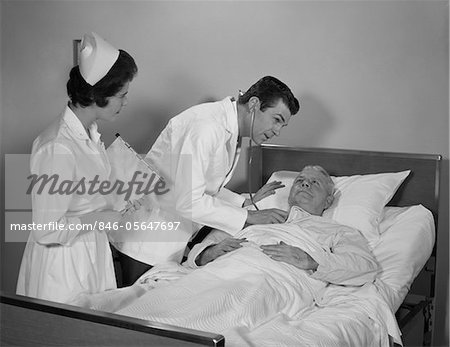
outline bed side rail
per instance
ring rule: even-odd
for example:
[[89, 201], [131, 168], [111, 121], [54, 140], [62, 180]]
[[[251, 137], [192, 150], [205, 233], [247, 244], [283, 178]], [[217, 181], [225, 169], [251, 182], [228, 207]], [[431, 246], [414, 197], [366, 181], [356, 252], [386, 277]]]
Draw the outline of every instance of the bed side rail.
[[16, 346], [42, 345], [49, 346], [152, 346], [224, 346], [225, 341], [222, 335], [182, 328], [120, 315], [96, 311], [58, 303], [17, 295], [1, 293], [1, 345]]

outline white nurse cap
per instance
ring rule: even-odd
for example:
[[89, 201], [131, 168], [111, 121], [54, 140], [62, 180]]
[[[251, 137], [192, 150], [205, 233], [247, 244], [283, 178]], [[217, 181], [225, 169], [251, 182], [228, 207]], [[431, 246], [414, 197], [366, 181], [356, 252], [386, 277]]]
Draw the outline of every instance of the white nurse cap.
[[108, 43], [97, 34], [93, 32], [92, 33], [84, 35], [81, 45], [79, 64], [80, 73], [86, 82], [92, 86], [94, 85], [106, 75], [116, 61], [119, 55], [119, 50]]

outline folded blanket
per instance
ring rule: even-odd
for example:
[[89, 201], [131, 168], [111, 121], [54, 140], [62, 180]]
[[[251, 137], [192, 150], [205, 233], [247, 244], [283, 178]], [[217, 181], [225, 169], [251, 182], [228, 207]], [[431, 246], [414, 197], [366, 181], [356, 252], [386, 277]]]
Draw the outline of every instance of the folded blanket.
[[107, 312], [115, 312], [129, 305], [148, 291], [153, 288], [163, 286], [168, 284], [172, 281], [177, 280], [193, 270], [184, 267], [174, 262], [157, 265], [145, 273], [131, 286], [107, 291], [99, 293], [82, 293], [69, 303], [71, 305]]

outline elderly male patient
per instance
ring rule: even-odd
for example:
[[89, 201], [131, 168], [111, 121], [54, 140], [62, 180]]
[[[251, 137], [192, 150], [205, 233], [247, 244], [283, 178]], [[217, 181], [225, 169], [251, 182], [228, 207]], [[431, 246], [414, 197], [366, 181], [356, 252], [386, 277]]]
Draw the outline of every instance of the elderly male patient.
[[357, 230], [338, 224], [332, 220], [321, 217], [322, 213], [332, 203], [334, 186], [329, 174], [320, 166], [307, 166], [300, 173], [293, 183], [289, 197], [290, 212], [286, 223], [269, 225], [254, 225], [244, 229], [234, 238], [229, 238], [226, 234], [217, 232], [192, 249], [187, 262], [198, 269], [167, 286], [154, 288], [118, 313], [155, 321], [227, 335], [231, 331], [248, 331], [281, 313], [293, 319], [304, 310], [320, 302], [330, 283], [342, 286], [359, 286], [373, 281], [378, 270], [378, 266], [363, 237]]
[[[276, 244], [262, 244], [260, 247], [262, 251], [274, 260], [284, 262], [304, 270], [311, 270], [312, 277], [335, 284], [360, 285], [372, 280], [377, 270], [377, 265], [367, 246], [367, 242], [357, 230], [336, 223], [321, 217], [323, 211], [331, 205], [333, 201], [334, 184], [329, 175], [321, 166], [306, 166], [295, 179], [289, 195], [288, 202], [291, 209], [287, 224], [296, 225], [300, 228], [300, 232], [307, 234], [318, 241], [322, 246], [327, 248], [328, 252], [319, 254], [288, 244], [282, 241]], [[222, 255], [241, 247], [243, 242], [248, 241], [244, 238], [231, 238], [228, 234], [215, 229], [203, 242], [195, 246], [189, 256], [188, 262], [192, 267], [204, 265]], [[264, 242], [265, 234], [263, 233], [257, 238]], [[253, 239], [256, 235], [249, 231]]]

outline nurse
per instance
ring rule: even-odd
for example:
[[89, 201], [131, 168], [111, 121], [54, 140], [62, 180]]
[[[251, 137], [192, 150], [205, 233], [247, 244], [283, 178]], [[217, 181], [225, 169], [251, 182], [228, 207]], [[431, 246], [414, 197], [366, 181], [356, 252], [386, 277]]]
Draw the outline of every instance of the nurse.
[[[24, 253], [20, 270], [17, 287], [17, 294], [59, 302], [68, 303], [80, 293], [93, 293], [116, 288], [116, 282], [112, 257], [107, 235], [104, 228], [96, 227], [102, 223], [117, 222], [121, 219], [121, 213], [112, 210], [109, 196], [100, 194], [97, 189], [90, 189], [89, 183], [108, 180], [111, 168], [104, 147], [97, 129], [97, 121], [114, 121], [127, 102], [128, 87], [138, 70], [133, 58], [126, 52], [115, 48], [95, 33], [84, 35], [81, 46], [79, 65], [72, 68], [67, 86], [69, 101], [60, 116], [43, 132], [34, 140], [30, 162], [31, 174], [38, 178], [53, 177], [52, 181], [44, 184], [42, 180], [34, 185], [32, 193], [33, 222], [40, 226], [30, 234]], [[50, 190], [54, 181], [56, 189]]]
[[[157, 236], [157, 230], [143, 230], [139, 233], [122, 235], [121, 241], [114, 244], [119, 251], [119, 259], [121, 263], [124, 285], [130, 285], [144, 272], [154, 264], [170, 261], [181, 262], [188, 240], [204, 225], [221, 230], [233, 235], [247, 225], [285, 222], [288, 212], [277, 209], [254, 211], [245, 208], [250, 201], [224, 187], [231, 177], [238, 161], [240, 146], [243, 137], [250, 137], [258, 145], [279, 134], [282, 128], [288, 125], [291, 116], [299, 111], [299, 103], [287, 85], [274, 77], [266, 76], [257, 81], [248, 91], [236, 99], [229, 97], [217, 102], [201, 104], [190, 108], [171, 119], [150, 150], [146, 158], [171, 185], [171, 191], [173, 195], [173, 210], [182, 217], [193, 222], [189, 225], [181, 223], [178, 230], [167, 231], [165, 239]], [[254, 196], [255, 202], [272, 193], [281, 186], [276, 183], [262, 188]], [[159, 220], [162, 226], [171, 221], [170, 217], [160, 215]]]

